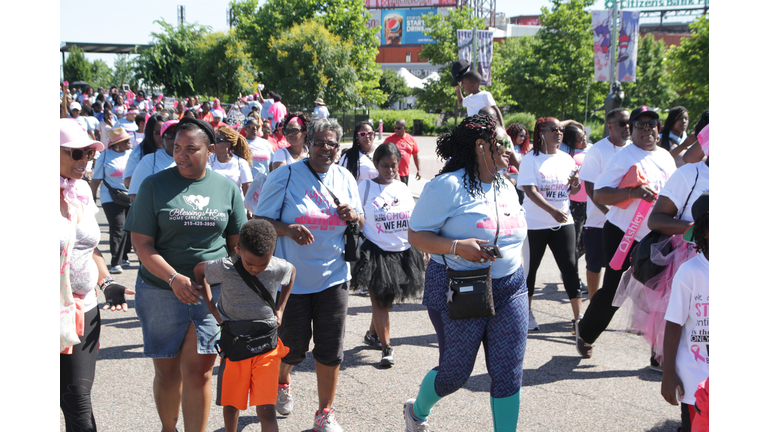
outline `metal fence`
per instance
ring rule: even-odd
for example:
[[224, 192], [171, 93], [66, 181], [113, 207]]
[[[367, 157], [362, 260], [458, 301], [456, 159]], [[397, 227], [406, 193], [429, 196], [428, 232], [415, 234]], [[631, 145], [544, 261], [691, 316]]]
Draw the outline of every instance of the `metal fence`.
[[334, 118], [338, 121], [342, 128], [343, 132], [342, 140], [347, 140], [351, 141], [355, 126], [358, 122], [368, 120], [370, 119], [369, 110], [367, 109], [360, 109], [349, 112], [331, 112], [330, 118]]

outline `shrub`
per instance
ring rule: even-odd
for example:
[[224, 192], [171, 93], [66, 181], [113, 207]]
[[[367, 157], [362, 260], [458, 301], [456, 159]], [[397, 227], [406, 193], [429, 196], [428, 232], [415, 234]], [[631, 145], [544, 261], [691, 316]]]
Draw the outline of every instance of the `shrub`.
[[434, 126], [439, 116], [438, 114], [427, 113], [422, 110], [369, 110], [370, 117], [373, 121], [374, 127], [378, 127], [379, 118], [383, 120], [384, 128], [385, 132], [393, 133], [395, 124], [398, 119], [405, 119], [407, 130], [410, 134], [413, 130], [413, 119], [419, 119], [423, 120], [423, 126], [422, 133], [427, 134], [434, 134], [442, 128]]
[[530, 113], [524, 112], [520, 112], [518, 113], [508, 114], [504, 116], [504, 123], [507, 127], [513, 123], [520, 123], [524, 125], [529, 131], [533, 131], [535, 125], [536, 119], [535, 115]]

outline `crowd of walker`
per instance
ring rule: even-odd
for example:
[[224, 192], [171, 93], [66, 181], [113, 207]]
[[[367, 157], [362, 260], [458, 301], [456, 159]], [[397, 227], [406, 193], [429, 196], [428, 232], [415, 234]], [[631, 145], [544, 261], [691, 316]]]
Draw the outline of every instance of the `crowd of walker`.
[[[597, 341], [621, 305], [631, 311], [631, 327], [649, 340], [650, 367], [663, 373], [660, 393], [668, 403], [681, 406], [682, 431], [708, 431], [709, 321], [709, 167], [708, 110], [698, 120], [693, 134], [687, 135], [689, 117], [685, 107], [673, 107], [664, 123], [652, 107], [617, 108], [606, 114], [608, 136], [591, 145], [582, 123], [550, 117], [537, 119], [533, 131], [518, 123], [505, 126], [491, 93], [481, 90], [478, 72], [453, 69], [457, 98], [468, 113], [458, 126], [437, 139], [437, 156], [446, 162], [415, 201], [407, 185], [412, 158], [420, 178], [419, 147], [400, 119], [393, 134], [376, 147], [373, 123], [364, 120], [355, 126], [350, 149], [339, 155], [342, 129], [318, 97], [314, 112], [288, 112], [277, 93], [241, 97], [227, 112], [218, 99], [209, 104], [192, 97], [171, 103], [159, 95], [87, 88], [72, 91], [63, 83], [60, 128], [61, 280], [60, 405], [68, 431], [96, 431], [90, 396], [101, 332], [96, 286], [104, 292], [106, 314], [127, 310], [125, 295], [135, 294], [135, 308], [142, 328], [144, 356], [152, 358], [154, 368], [153, 395], [163, 432], [174, 432], [181, 409], [185, 431], [205, 431], [213, 398], [212, 369], [221, 355], [214, 403], [223, 407], [225, 431], [236, 431], [240, 412], [255, 406], [262, 431], [278, 431], [278, 416], [292, 413], [291, 370], [304, 361], [312, 341], [319, 403], [312, 428], [318, 432], [341, 432], [333, 406], [341, 366], [349, 293], [356, 290], [371, 296], [371, 323], [361, 342], [381, 351], [381, 368], [396, 365], [388, 318], [393, 303], [421, 298], [437, 336], [440, 362], [424, 377], [416, 397], [404, 402], [403, 418], [406, 432], [428, 431], [430, 412], [440, 400], [459, 390], [469, 378], [482, 342], [490, 379], [491, 412], [495, 431], [516, 431], [527, 334], [540, 330], [531, 309], [537, 271], [548, 246], [556, 262], [571, 306], [574, 355], [591, 358], [599, 347]], [[140, 260], [135, 287], [124, 287], [109, 277], [137, 264], [128, 261], [131, 248]], [[110, 266], [100, 251], [97, 196], [108, 221]], [[580, 281], [576, 262], [585, 256], [587, 283]]]

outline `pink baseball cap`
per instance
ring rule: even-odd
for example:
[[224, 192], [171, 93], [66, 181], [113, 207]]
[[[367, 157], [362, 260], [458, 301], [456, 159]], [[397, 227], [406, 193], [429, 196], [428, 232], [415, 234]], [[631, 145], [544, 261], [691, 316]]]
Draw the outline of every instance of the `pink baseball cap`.
[[75, 119], [60, 119], [60, 147], [73, 148], [77, 149], [89, 147], [96, 151], [104, 151], [104, 144], [99, 141], [92, 140], [87, 133]]
[[179, 120], [170, 120], [165, 122], [164, 122], [161, 128], [161, 134], [160, 132], [161, 137], [164, 135], [167, 130], [171, 129], [171, 132], [179, 122]]
[[703, 150], [706, 156], [709, 156], [709, 124], [701, 130], [697, 136], [701, 149]]

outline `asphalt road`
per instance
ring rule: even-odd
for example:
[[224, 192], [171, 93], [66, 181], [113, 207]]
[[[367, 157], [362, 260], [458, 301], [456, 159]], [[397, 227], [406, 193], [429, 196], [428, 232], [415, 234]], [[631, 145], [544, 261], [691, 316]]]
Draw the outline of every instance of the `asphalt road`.
[[[624, 327], [621, 311], [595, 345], [593, 359], [585, 360], [578, 356], [571, 330], [571, 309], [552, 255], [547, 251], [540, 269], [532, 308], [540, 326], [540, 331], [530, 333], [527, 343], [518, 431], [676, 431], [680, 423], [679, 408], [668, 405], [660, 395], [661, 374], [648, 369], [650, 349], [641, 337], [620, 331]], [[416, 396], [422, 378], [438, 361], [437, 340], [425, 308], [418, 300], [394, 307], [390, 316], [396, 365], [389, 369], [379, 369], [380, 353], [367, 347], [361, 340], [371, 319], [370, 298], [353, 294], [350, 298], [345, 337], [345, 352], [335, 402], [338, 420], [346, 431], [404, 431], [402, 408], [404, 400]], [[92, 397], [99, 431], [160, 431], [160, 425], [152, 397], [152, 360], [143, 357], [141, 331], [131, 295], [128, 303], [132, 310], [126, 313], [102, 312], [102, 337]], [[482, 350], [479, 351], [473, 373], [462, 389], [438, 402], [430, 417], [431, 431], [489, 431], [493, 428], [489, 403], [489, 379]], [[314, 363], [310, 352], [306, 361], [294, 369], [292, 389], [295, 401], [295, 412], [286, 417], [278, 416], [281, 430], [294, 432], [311, 430], [317, 403]], [[423, 180], [414, 182], [412, 166], [411, 189], [417, 196], [426, 180], [433, 178], [440, 166], [434, 155], [435, 137], [418, 137]], [[260, 431], [255, 408], [241, 413], [239, 431]], [[223, 431], [222, 408], [214, 405], [211, 409], [207, 431]], [[133, 266], [114, 279], [132, 288], [138, 268]], [[102, 231], [101, 249], [108, 260], [107, 223], [101, 211], [98, 216]], [[582, 259], [579, 266], [582, 279], [586, 281]], [[218, 361], [214, 373], [214, 389], [218, 370]], [[65, 431], [62, 417], [59, 430]], [[177, 430], [184, 431], [181, 419]]]

